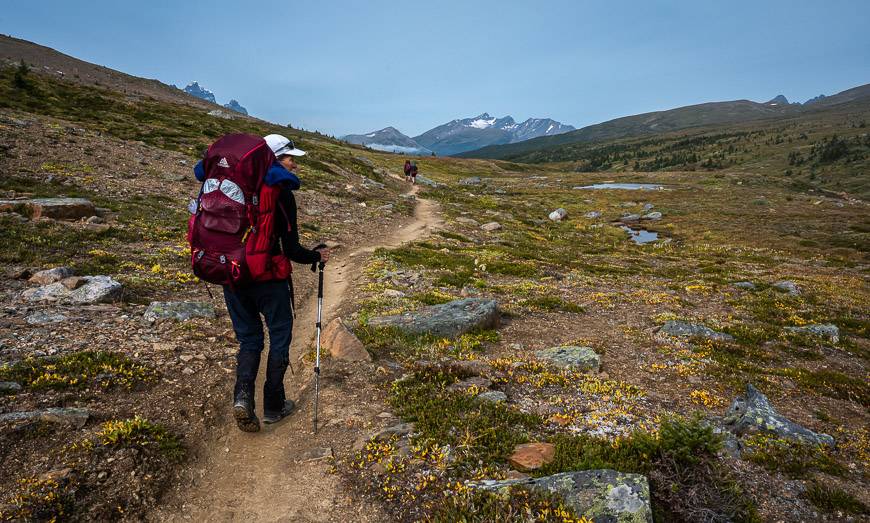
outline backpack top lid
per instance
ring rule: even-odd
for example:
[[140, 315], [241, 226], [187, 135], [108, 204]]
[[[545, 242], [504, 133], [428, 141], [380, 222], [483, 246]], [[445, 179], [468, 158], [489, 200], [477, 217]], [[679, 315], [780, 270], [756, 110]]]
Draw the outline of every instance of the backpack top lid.
[[258, 190], [269, 168], [275, 160], [274, 154], [262, 137], [248, 134], [239, 133], [225, 135], [212, 144], [209, 148], [203, 160], [203, 165], [207, 178], [229, 178], [242, 188], [247, 193], [252, 193]]

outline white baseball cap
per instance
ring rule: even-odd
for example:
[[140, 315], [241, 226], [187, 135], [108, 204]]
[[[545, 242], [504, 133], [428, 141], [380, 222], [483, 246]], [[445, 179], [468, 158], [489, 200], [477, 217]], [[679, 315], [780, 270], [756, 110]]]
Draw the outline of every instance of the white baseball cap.
[[297, 156], [303, 156], [307, 153], [300, 149], [296, 148], [293, 141], [281, 135], [275, 134], [271, 134], [264, 137], [264, 138], [268, 145], [277, 158], [278, 157], [286, 155]]

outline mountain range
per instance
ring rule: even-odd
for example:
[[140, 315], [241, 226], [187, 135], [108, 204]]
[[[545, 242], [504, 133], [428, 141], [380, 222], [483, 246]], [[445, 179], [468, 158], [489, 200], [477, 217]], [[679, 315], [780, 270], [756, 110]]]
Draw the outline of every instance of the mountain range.
[[870, 83], [831, 96], [819, 95], [803, 104], [789, 102], [785, 96], [779, 95], [764, 103], [742, 100], [712, 102], [623, 117], [584, 127], [554, 136], [543, 136], [516, 143], [493, 144], [455, 154], [460, 157], [515, 160], [523, 161], [526, 156], [541, 151], [574, 144], [598, 142], [655, 135], [687, 129], [738, 124], [748, 122], [791, 117], [810, 111], [814, 111], [867, 96], [870, 92]]
[[[197, 81], [193, 81], [184, 88], [183, 91], [193, 96], [212, 103], [217, 104], [215, 96], [213, 92], [201, 86]], [[222, 106], [226, 108], [245, 115], [249, 115], [247, 111], [236, 99], [232, 99], [227, 103]]]
[[389, 127], [366, 134], [347, 135], [341, 138], [349, 143], [358, 144], [377, 150], [415, 154], [428, 154], [432, 152], [444, 156], [449, 156], [491, 145], [515, 143], [542, 136], [552, 136], [574, 130], [573, 126], [564, 124], [549, 118], [530, 118], [518, 124], [511, 116], [497, 118], [484, 113], [475, 117], [454, 120], [436, 127], [412, 138], [403, 134], [393, 127]]

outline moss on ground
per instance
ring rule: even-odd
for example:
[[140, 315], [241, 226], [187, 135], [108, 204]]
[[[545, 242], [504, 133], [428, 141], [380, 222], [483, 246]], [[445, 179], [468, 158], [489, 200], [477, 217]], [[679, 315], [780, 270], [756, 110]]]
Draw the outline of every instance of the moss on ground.
[[13, 364], [0, 366], [0, 381], [15, 381], [28, 388], [36, 390], [43, 389], [55, 389], [78, 388], [96, 385], [103, 387], [120, 386], [130, 389], [138, 383], [153, 380], [155, 375], [154, 371], [120, 353], [95, 351], [84, 351], [64, 355], [59, 357], [31, 358], [19, 361]]

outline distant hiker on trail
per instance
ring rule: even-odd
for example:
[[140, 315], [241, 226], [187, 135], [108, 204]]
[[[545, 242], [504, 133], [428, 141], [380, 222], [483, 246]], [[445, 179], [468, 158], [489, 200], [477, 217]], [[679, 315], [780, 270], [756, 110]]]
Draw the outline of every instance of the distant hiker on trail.
[[416, 161], [412, 161], [411, 163], [410, 170], [410, 176], [412, 184], [416, 184], [416, 178], [418, 171], [417, 164], [416, 166]]
[[411, 181], [411, 164], [410, 160], [405, 160], [404, 168], [403, 168], [405, 176], [406, 176], [406, 181]]
[[262, 138], [237, 133], [223, 137], [213, 144], [194, 170], [197, 179], [204, 182], [189, 229], [194, 271], [201, 279], [222, 285], [226, 304], [239, 345], [233, 403], [233, 413], [240, 430], [256, 433], [261, 428], [255, 412], [255, 384], [264, 345], [264, 333], [260, 315], [265, 318], [270, 341], [263, 395], [263, 422], [275, 423], [293, 412], [296, 403], [286, 399], [283, 380], [288, 365], [294, 311], [290, 261], [310, 265], [329, 260], [330, 252], [326, 247], [310, 250], [300, 246], [296, 204], [293, 192], [302, 184], [295, 173], [298, 167], [293, 158], [306, 155], [286, 137], [274, 134]]

